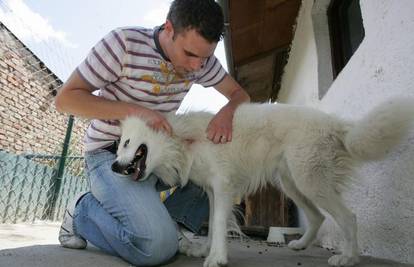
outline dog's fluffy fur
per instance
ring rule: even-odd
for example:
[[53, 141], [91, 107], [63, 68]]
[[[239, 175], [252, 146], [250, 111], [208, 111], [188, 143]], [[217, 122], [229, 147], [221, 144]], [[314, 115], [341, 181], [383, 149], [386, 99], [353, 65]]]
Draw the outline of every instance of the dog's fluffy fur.
[[[206, 113], [191, 113], [183, 115], [169, 114], [167, 117], [173, 128], [174, 136], [168, 136], [161, 132], [157, 133], [150, 129], [142, 119], [129, 118], [122, 122], [122, 135], [117, 154], [117, 163], [125, 165], [131, 162], [138, 147], [143, 143], [147, 145], [148, 149], [144, 179], [152, 172], [163, 179], [165, 183], [172, 185], [180, 184], [183, 186], [190, 180], [205, 189], [210, 199], [210, 227], [208, 244], [201, 247], [186, 247], [180, 251], [190, 255], [207, 256], [204, 266], [209, 267], [221, 266], [227, 264], [226, 231], [226, 223], [231, 213], [232, 203], [235, 196], [245, 196], [254, 192], [268, 183], [279, 184], [284, 192], [304, 211], [310, 225], [301, 239], [292, 241], [287, 245], [292, 249], [299, 250], [305, 248], [313, 241], [325, 217], [318, 209], [323, 209], [333, 217], [345, 235], [345, 244], [342, 255], [333, 255], [329, 260], [329, 264], [335, 266], [348, 266], [356, 264], [359, 260], [356, 217], [343, 203], [340, 196], [341, 192], [354, 176], [354, 168], [363, 161], [381, 159], [407, 133], [413, 117], [414, 103], [411, 99], [394, 99], [380, 105], [360, 120], [355, 122], [346, 121], [312, 108], [281, 104], [245, 104], [240, 106], [235, 113], [233, 123], [233, 140], [228, 144], [214, 144], [206, 138], [206, 128], [213, 115]], [[195, 142], [186, 142], [190, 138]]]

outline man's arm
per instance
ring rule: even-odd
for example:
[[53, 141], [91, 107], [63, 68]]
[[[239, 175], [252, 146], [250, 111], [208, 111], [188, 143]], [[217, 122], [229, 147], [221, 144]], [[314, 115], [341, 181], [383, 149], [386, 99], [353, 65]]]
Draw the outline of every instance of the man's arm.
[[210, 122], [207, 128], [207, 136], [212, 142], [216, 143], [225, 143], [231, 141], [232, 137], [232, 124], [234, 113], [236, 109], [241, 103], [250, 102], [250, 97], [245, 91], [231, 76], [227, 74], [221, 82], [217, 84], [214, 88], [225, 96], [229, 101], [214, 117]]
[[157, 130], [164, 130], [171, 135], [171, 127], [165, 118], [158, 112], [149, 109], [139, 105], [120, 101], [116, 101], [105, 99], [101, 97], [93, 95], [94, 88], [81, 77], [77, 71], [74, 71], [69, 78], [63, 85], [55, 99], [55, 103], [56, 109], [60, 112], [68, 113], [77, 116], [88, 118], [110, 120], [121, 120], [129, 116], [137, 116], [145, 118], [147, 121], [148, 125]]

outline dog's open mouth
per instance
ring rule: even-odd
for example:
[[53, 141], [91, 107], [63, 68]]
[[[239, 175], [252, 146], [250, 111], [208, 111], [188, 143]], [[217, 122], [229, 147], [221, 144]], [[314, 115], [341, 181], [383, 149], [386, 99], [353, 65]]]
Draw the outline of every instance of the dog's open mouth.
[[133, 159], [129, 164], [125, 166], [120, 166], [116, 161], [112, 166], [112, 170], [117, 173], [125, 175], [132, 175], [132, 179], [138, 181], [144, 176], [146, 167], [146, 161], [148, 149], [146, 145], [145, 144], [141, 144], [136, 151]]

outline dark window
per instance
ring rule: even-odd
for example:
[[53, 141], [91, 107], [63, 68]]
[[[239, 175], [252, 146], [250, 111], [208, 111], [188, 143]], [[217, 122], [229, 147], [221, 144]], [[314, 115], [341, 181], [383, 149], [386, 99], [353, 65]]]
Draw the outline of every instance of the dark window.
[[331, 40], [331, 44], [333, 65], [333, 75], [335, 79], [337, 76], [347, 63], [359, 46], [365, 36], [359, 0], [332, 0], [328, 10], [328, 17]]

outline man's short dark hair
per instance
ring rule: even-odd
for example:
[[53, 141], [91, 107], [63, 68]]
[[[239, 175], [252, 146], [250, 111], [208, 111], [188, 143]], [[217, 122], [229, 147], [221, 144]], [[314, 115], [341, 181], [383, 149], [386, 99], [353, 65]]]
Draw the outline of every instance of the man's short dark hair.
[[172, 24], [176, 33], [180, 33], [186, 30], [194, 29], [205, 39], [210, 42], [218, 42], [222, 38], [224, 29], [224, 19], [221, 7], [213, 0], [174, 0], [171, 4], [167, 18]]

